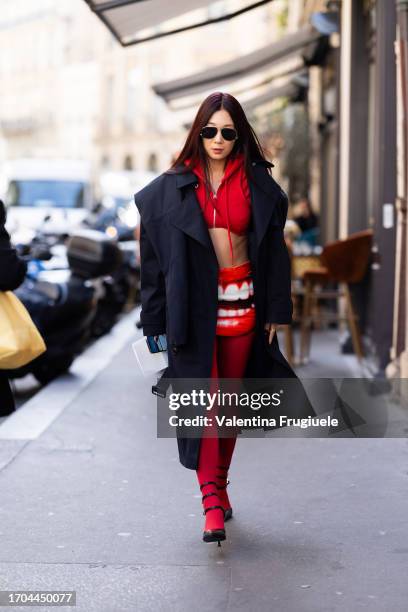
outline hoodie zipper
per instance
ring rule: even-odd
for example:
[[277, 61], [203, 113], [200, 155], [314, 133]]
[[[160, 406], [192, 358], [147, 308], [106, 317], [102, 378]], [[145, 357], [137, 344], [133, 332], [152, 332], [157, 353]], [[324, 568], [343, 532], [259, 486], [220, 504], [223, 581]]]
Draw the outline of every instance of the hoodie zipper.
[[[217, 199], [218, 190], [220, 189], [221, 185], [224, 180], [224, 178], [223, 177], [219, 185], [217, 191], [212, 193], [213, 197], [213, 199]], [[215, 227], [216, 209], [214, 205], [213, 223], [213, 228], [215, 228]]]

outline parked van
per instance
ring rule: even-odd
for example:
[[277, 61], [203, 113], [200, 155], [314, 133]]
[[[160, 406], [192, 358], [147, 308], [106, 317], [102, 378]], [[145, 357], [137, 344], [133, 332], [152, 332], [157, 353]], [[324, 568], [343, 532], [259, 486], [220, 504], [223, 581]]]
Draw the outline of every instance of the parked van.
[[7, 209], [7, 229], [12, 233], [24, 229], [36, 230], [40, 229], [46, 233], [69, 233], [74, 229], [78, 227], [89, 213], [93, 204], [93, 193], [90, 163], [81, 160], [47, 159], [19, 159], [5, 163], [0, 170], [0, 196], [5, 202]]

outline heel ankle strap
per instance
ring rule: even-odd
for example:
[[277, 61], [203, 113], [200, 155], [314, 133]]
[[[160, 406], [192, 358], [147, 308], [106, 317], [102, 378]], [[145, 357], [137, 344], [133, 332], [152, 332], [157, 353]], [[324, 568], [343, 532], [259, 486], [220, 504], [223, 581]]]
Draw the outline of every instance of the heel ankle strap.
[[211, 496], [215, 496], [219, 497], [217, 493], [215, 492], [210, 492], [212, 493], [208, 493], [203, 496], [202, 497], [202, 501], [203, 501], [207, 498]]
[[217, 505], [207, 508], [203, 511], [203, 515], [205, 515], [209, 510], [218, 509], [222, 510], [223, 514], [224, 513], [224, 509], [223, 506]]
[[216, 486], [217, 483], [214, 481], [208, 481], [203, 483], [200, 485], [200, 489], [201, 491], [203, 487], [207, 485], [212, 484]]
[[218, 485], [217, 483], [217, 489], [226, 489], [227, 487], [230, 483], [230, 482], [228, 479], [227, 482], [223, 485]]

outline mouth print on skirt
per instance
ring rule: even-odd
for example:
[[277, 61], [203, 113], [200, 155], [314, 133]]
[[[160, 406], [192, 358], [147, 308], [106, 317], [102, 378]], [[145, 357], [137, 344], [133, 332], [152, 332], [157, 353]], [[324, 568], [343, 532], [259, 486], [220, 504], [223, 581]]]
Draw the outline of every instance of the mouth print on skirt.
[[250, 260], [233, 267], [219, 268], [218, 279], [218, 305], [216, 334], [223, 336], [234, 336], [244, 334], [253, 330], [255, 326], [255, 314], [254, 293]]

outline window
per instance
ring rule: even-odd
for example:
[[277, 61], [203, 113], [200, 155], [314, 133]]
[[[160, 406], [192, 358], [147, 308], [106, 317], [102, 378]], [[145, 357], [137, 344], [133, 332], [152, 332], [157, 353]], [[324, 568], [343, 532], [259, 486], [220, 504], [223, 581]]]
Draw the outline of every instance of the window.
[[123, 166], [125, 170], [133, 170], [133, 161], [132, 156], [128, 154], [124, 158]]
[[107, 80], [106, 101], [106, 116], [107, 125], [110, 129], [113, 127], [114, 117], [114, 80], [113, 76], [109, 76]]
[[149, 157], [148, 158], [148, 170], [153, 172], [157, 172], [158, 170], [158, 162], [157, 155], [154, 153], [150, 153]]
[[58, 180], [16, 180], [10, 182], [6, 198], [7, 204], [11, 206], [36, 207], [77, 208], [84, 206], [84, 183], [76, 181]]
[[141, 104], [140, 100], [141, 96], [141, 91], [142, 73], [141, 69], [136, 67], [131, 69], [128, 73], [127, 78], [127, 83], [125, 117], [125, 128], [131, 130], [135, 129], [141, 112]]

